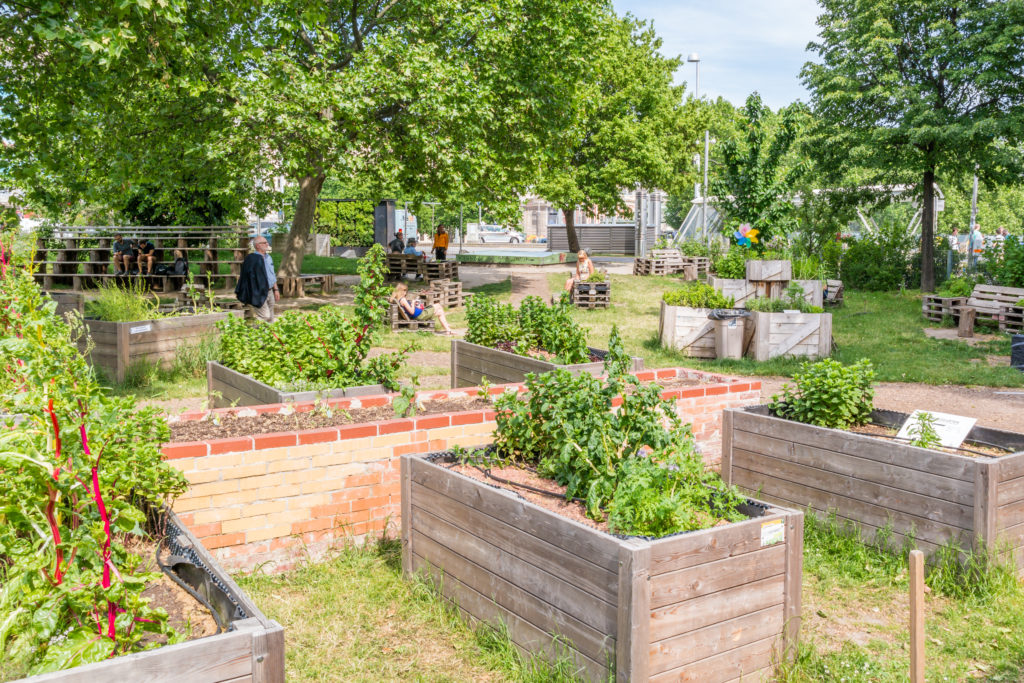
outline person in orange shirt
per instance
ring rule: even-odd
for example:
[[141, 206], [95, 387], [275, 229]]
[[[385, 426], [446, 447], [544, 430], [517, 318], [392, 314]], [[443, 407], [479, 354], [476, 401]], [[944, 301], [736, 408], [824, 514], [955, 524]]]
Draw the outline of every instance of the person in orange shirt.
[[436, 258], [439, 261], [446, 261], [446, 253], [449, 243], [449, 238], [444, 225], [439, 225], [435, 234], [432, 247]]

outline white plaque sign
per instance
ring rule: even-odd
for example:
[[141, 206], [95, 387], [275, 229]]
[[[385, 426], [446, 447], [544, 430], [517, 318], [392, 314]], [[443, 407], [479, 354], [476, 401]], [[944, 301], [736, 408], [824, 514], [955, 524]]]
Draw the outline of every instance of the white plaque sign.
[[144, 325], [130, 327], [129, 331], [131, 335], [138, 334], [148, 332], [152, 330], [152, 324], [146, 324]]
[[761, 523], [761, 547], [773, 545], [785, 541], [785, 526], [783, 520], [772, 520], [774, 521]]
[[933, 426], [940, 439], [941, 445], [945, 447], [955, 448], [960, 446], [976, 422], [975, 418], [966, 417], [929, 411], [915, 410], [903, 424], [897, 435], [900, 438], [911, 440], [917, 436], [916, 431], [912, 435], [911, 428], [918, 424], [919, 416], [923, 413], [929, 413], [933, 419]]

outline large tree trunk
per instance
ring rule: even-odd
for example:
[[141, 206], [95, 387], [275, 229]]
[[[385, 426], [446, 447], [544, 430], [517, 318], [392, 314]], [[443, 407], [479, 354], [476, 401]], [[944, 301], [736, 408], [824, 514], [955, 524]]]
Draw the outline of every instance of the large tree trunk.
[[300, 278], [306, 243], [310, 233], [315, 213], [318, 196], [322, 188], [325, 178], [324, 173], [319, 175], [302, 177], [299, 181], [299, 194], [292, 225], [285, 246], [278, 274], [282, 297], [295, 297], [305, 295]]
[[575, 228], [574, 217], [575, 207], [562, 209], [565, 219], [566, 229], [568, 244], [568, 251], [572, 253], [577, 253], [580, 249], [578, 237]]
[[921, 292], [933, 292], [935, 288], [934, 255], [934, 234], [935, 216], [934, 185], [935, 176], [933, 167], [923, 174], [923, 197], [921, 239]]

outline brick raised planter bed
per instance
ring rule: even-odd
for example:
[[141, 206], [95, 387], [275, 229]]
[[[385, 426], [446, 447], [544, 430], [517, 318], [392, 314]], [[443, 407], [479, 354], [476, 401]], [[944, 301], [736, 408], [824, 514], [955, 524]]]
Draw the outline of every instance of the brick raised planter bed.
[[[451, 380], [453, 388], [475, 386], [479, 386], [485, 377], [489, 383], [516, 383], [524, 381], [527, 373], [543, 374], [558, 368], [566, 369], [574, 374], [587, 373], [597, 376], [603, 374], [603, 362], [595, 362], [565, 365], [557, 365], [553, 363], [475, 344], [456, 339], [451, 341]], [[634, 357], [632, 371], [639, 371], [643, 369], [643, 359]], [[602, 358], [607, 352], [603, 350], [591, 348], [592, 353]]]
[[[349, 538], [359, 539], [380, 534], [399, 521], [399, 459], [403, 454], [429, 452], [490, 443], [495, 426], [493, 411], [475, 410], [324, 428], [164, 445], [164, 457], [186, 475], [191, 489], [175, 502], [175, 510], [228, 570], [251, 569], [262, 562], [269, 571], [289, 569], [302, 557], [321, 557], [331, 545]], [[665, 389], [661, 397], [675, 402], [678, 415], [692, 426], [697, 443], [709, 467], [717, 464], [721, 451], [721, 409], [754, 405], [760, 401], [760, 382], [679, 368], [635, 373], [642, 381], [694, 378], [702, 384]], [[389, 405], [394, 394], [329, 400], [325, 403], [338, 411]], [[473, 396], [476, 391], [421, 392], [424, 401]], [[180, 420], [196, 420], [208, 417], [202, 410], [181, 415]], [[253, 406], [255, 412], [278, 412], [284, 405]], [[298, 411], [315, 409], [314, 402], [290, 405]], [[491, 393], [498, 393], [519, 385], [492, 386]], [[223, 407], [212, 412], [226, 416], [238, 410]]]
[[388, 392], [383, 385], [370, 385], [318, 391], [283, 391], [259, 381], [248, 375], [240, 373], [214, 361], [207, 361], [208, 399], [212, 407], [249, 406], [314, 401], [320, 399], [375, 395]]
[[172, 566], [181, 579], [207, 598], [229, 630], [215, 635], [47, 674], [21, 679], [21, 683], [84, 683], [90, 681], [189, 681], [193, 683], [236, 683], [241, 680], [256, 683], [284, 683], [284, 629], [265, 616], [174, 513], [170, 512], [167, 519], [172, 555], [181, 558]]
[[216, 323], [230, 316], [242, 317], [242, 311], [222, 311], [222, 312], [119, 323], [87, 319], [85, 324], [94, 346], [88, 357], [91, 364], [104, 372], [112, 379], [118, 382], [123, 381], [128, 368], [137, 362], [170, 367], [183, 346], [197, 344], [203, 337], [219, 335]]
[[[952, 540], [967, 548], [979, 540], [1010, 548], [1019, 573], [1024, 575], [1024, 434], [976, 426], [967, 438], [1015, 449], [1014, 453], [997, 457], [960, 455], [915, 447], [886, 439], [795, 422], [771, 416], [766, 405], [742, 408], [724, 410], [722, 478], [766, 500], [799, 508], [810, 507], [820, 514], [834, 512], [840, 519], [855, 522], [870, 536], [877, 530], [891, 524], [892, 542], [898, 546], [913, 529], [916, 545], [929, 552]], [[874, 411], [874, 421], [893, 426], [901, 425], [907, 415], [885, 411]]]
[[[418, 455], [402, 457], [402, 516], [403, 566], [406, 573], [425, 572], [463, 612], [488, 623], [504, 622], [513, 641], [525, 650], [552, 657], [567, 654], [575, 660], [586, 680], [651, 681], [687, 680], [707, 682], [768, 679], [775, 661], [794, 644], [799, 630], [803, 513], [779, 507], [748, 506], [757, 516], [738, 523], [652, 540], [637, 537], [619, 538], [565, 518], [503, 490], [453, 472]], [[555, 646], [551, 634], [564, 638]]]

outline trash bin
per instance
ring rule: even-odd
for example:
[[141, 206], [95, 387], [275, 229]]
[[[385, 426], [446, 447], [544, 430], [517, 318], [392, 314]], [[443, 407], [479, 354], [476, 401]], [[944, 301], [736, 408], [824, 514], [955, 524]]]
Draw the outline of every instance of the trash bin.
[[721, 359], [742, 359], [745, 322], [745, 319], [750, 317], [750, 311], [735, 309], [715, 309], [707, 316], [714, 321], [716, 358]]
[[1010, 365], [1015, 368], [1023, 372], [1024, 372], [1024, 335], [1013, 335], [1011, 342], [1011, 352]]

